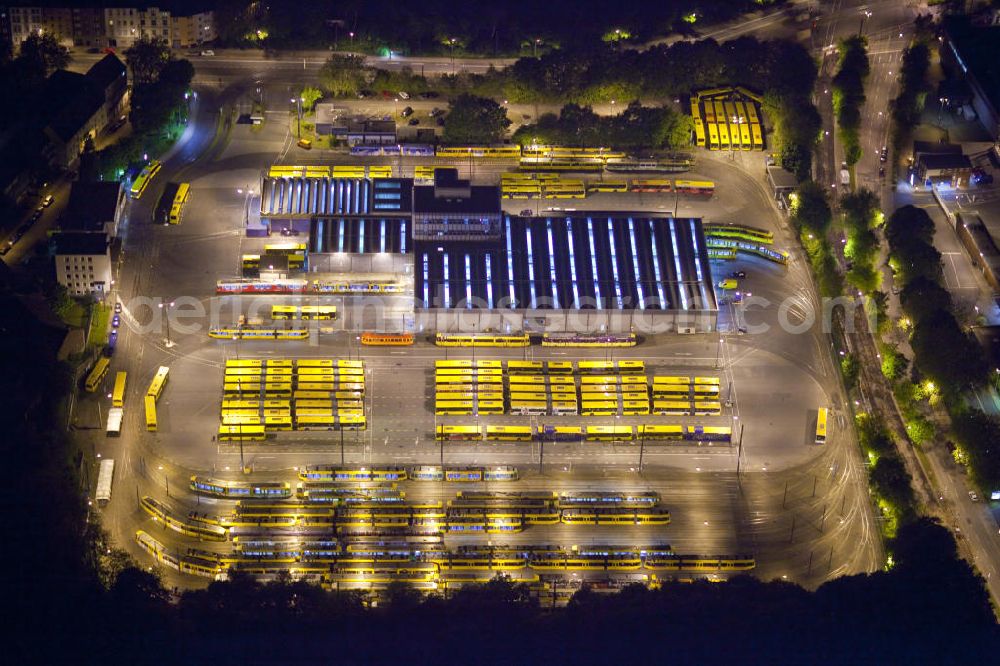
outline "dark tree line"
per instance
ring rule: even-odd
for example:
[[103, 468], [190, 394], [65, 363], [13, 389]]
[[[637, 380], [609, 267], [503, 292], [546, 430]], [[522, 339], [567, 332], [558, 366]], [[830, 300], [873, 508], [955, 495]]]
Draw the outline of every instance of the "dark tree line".
[[967, 404], [961, 395], [965, 390], [984, 384], [989, 372], [982, 349], [974, 337], [963, 329], [953, 313], [953, 303], [949, 293], [942, 285], [941, 255], [933, 245], [934, 223], [923, 209], [907, 206], [897, 210], [888, 220], [885, 231], [891, 254], [891, 263], [904, 284], [900, 297], [903, 310], [912, 321], [913, 330], [910, 342], [914, 353], [914, 366], [918, 374], [933, 381], [943, 391], [952, 419], [953, 433], [958, 444], [959, 460], [967, 466], [976, 485], [985, 492], [1000, 487], [1000, 422]]
[[862, 153], [859, 134], [861, 119], [861, 109], [865, 101], [864, 85], [870, 72], [866, 40], [859, 35], [843, 40], [839, 46], [839, 68], [832, 81], [833, 93], [833, 105], [836, 116], [839, 134], [844, 150], [846, 163], [852, 167], [860, 160]]
[[[679, 30], [691, 32], [703, 23], [728, 19], [766, 5], [778, 4], [779, 0], [717, 0], [710, 3], [688, 0], [656, 3], [644, 2], [609, 3], [596, 0], [527, 0], [485, 3], [429, 0], [419, 3], [401, 3], [390, 0], [347, 0], [336, 3], [309, 1], [296, 3], [294, 12], [282, 5], [236, 0], [222, 0], [215, 4], [221, 40], [231, 46], [261, 46], [274, 49], [327, 48], [375, 51], [386, 49], [408, 54], [450, 55], [453, 47], [461, 54], [497, 55], [528, 54], [544, 49], [603, 40], [616, 30], [637, 42]], [[695, 12], [697, 21], [693, 26], [681, 19]]]

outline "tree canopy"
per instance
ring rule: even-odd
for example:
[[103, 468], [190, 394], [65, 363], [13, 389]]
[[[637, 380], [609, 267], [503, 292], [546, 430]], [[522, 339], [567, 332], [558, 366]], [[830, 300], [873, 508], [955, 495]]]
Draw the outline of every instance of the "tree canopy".
[[511, 122], [507, 117], [506, 108], [491, 99], [467, 94], [463, 94], [452, 101], [445, 119], [443, 138], [445, 142], [458, 144], [495, 143], [502, 141]]

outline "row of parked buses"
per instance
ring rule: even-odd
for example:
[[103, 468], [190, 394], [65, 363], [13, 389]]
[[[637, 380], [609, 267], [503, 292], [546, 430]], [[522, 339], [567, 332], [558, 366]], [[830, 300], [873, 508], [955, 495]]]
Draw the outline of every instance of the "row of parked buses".
[[309, 336], [309, 330], [304, 328], [262, 328], [246, 326], [237, 326], [235, 327], [226, 327], [210, 328], [208, 334], [210, 338], [217, 339], [240, 340], [306, 340]]
[[743, 88], [723, 88], [701, 91], [690, 99], [691, 114], [695, 130], [695, 145], [713, 150], [764, 150], [763, 129], [760, 114], [761, 97]]
[[230, 568], [257, 574], [275, 574], [282, 569], [298, 576], [317, 574], [359, 575], [357, 582], [377, 582], [434, 580], [439, 572], [456, 571], [513, 571], [532, 569], [541, 572], [587, 571], [685, 571], [707, 573], [748, 572], [756, 567], [753, 556], [703, 556], [677, 554], [668, 544], [576, 546], [569, 548], [546, 545], [500, 545], [464, 546], [449, 550], [440, 545], [381, 544], [359, 545], [354, 550], [336, 540], [314, 538], [291, 541], [263, 539], [242, 543], [229, 552], [212, 552], [191, 548], [183, 555], [171, 554], [164, 545], [147, 532], [140, 530], [136, 533], [136, 542], [158, 561], [186, 573], [222, 579]]
[[352, 467], [329, 465], [317, 465], [300, 468], [298, 476], [301, 481], [326, 483], [385, 482], [389, 483], [409, 480], [422, 481], [452, 481], [456, 482], [503, 481], [516, 481], [519, 477], [517, 468], [509, 466], [477, 467], [446, 467], [427, 465], [410, 467], [392, 466]]
[[[531, 341], [527, 333], [493, 334], [436, 333], [433, 341], [437, 346], [452, 347], [527, 347]], [[637, 345], [638, 339], [634, 333], [616, 334], [601, 334], [593, 335], [583, 334], [543, 333], [541, 337], [541, 347], [631, 347]]]
[[440, 425], [436, 427], [435, 438], [439, 441], [652, 441], [731, 442], [732, 430], [730, 426], [681, 425], [677, 424], [596, 426], [555, 426], [549, 425], [527, 426], [470, 425]]
[[354, 179], [367, 178], [392, 178], [394, 169], [389, 165], [345, 165], [323, 166], [275, 165], [268, 170], [268, 177], [273, 178], [349, 178]]
[[382, 281], [348, 282], [334, 282], [315, 280], [311, 282], [305, 279], [278, 279], [270, 280], [237, 279], [217, 281], [216, 294], [313, 294], [346, 295], [395, 294], [403, 293], [404, 287], [394, 282]]
[[186, 521], [192, 524], [226, 528], [283, 528], [296, 527], [343, 529], [358, 528], [388, 529], [397, 528], [412, 528], [450, 533], [473, 532], [518, 532], [528, 526], [561, 524], [628, 525], [668, 525], [671, 519], [669, 510], [659, 506], [643, 506], [631, 507], [594, 505], [561, 507], [556, 504], [522, 505], [511, 503], [482, 506], [466, 505], [444, 506], [441, 501], [415, 504], [402, 502], [387, 503], [279, 502], [240, 501], [230, 513], [216, 514], [190, 513]]

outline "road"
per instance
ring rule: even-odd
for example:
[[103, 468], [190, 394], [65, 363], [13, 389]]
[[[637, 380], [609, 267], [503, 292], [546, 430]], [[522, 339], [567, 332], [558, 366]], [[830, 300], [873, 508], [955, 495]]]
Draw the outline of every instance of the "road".
[[[907, 171], [898, 156], [890, 154], [884, 165], [878, 155], [888, 143], [890, 101], [898, 94], [898, 70], [902, 60], [902, 52], [911, 39], [913, 15], [927, 11], [926, 7], [897, 3], [866, 3], [852, 7], [832, 2], [821, 24], [827, 28], [824, 42], [828, 46], [852, 31], [851, 14], [864, 6], [874, 13], [857, 27], [867, 39], [871, 71], [866, 88], [866, 105], [862, 117], [861, 141], [864, 152], [855, 172], [854, 187], [866, 187], [879, 194], [883, 210], [888, 211], [910, 203], [926, 209], [936, 224], [935, 244], [943, 254], [946, 287], [960, 299], [970, 300], [985, 313], [994, 307], [979, 273], [972, 267], [954, 229], [928, 192], [914, 192], [906, 181], [893, 182], [893, 163], [903, 175]], [[913, 479], [918, 501], [930, 515], [937, 516], [955, 532], [962, 555], [982, 573], [995, 604], [1000, 601], [1000, 570], [1000, 540], [994, 519], [984, 504], [970, 501], [964, 470], [953, 461], [943, 442], [932, 442], [922, 450], [910, 446], [889, 387], [879, 370], [880, 364], [867, 322], [858, 320], [856, 332], [850, 336], [853, 348], [863, 359], [861, 385], [865, 396], [877, 406], [896, 436], [903, 459]], [[817, 155], [816, 173], [819, 182], [835, 184], [842, 153], [834, 140], [832, 109], [827, 95], [817, 96], [826, 132]], [[820, 83], [826, 90], [836, 65], [832, 49], [825, 49]], [[962, 197], [948, 194], [945, 202], [955, 210], [962, 210]], [[898, 295], [890, 295], [890, 316], [900, 316]], [[887, 287], [892, 285], [892, 274], [885, 267], [883, 274]], [[886, 178], [878, 175], [881, 166], [886, 168]], [[909, 352], [906, 340], [899, 341], [905, 351]], [[971, 200], [964, 203], [974, 209]]]

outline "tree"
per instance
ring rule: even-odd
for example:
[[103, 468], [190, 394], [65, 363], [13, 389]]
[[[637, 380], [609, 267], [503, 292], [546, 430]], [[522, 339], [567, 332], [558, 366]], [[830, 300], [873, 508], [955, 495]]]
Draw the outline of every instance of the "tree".
[[926, 244], [932, 244], [935, 230], [934, 223], [925, 210], [911, 205], [900, 207], [888, 218], [885, 229], [885, 233], [891, 252], [895, 252], [900, 248], [919, 242]]
[[32, 32], [21, 44], [17, 62], [22, 67], [22, 71], [30, 76], [45, 77], [56, 70], [65, 69], [71, 60], [68, 49], [60, 44], [55, 35], [49, 32], [40, 33]]
[[350, 96], [355, 95], [368, 84], [372, 74], [364, 65], [364, 57], [359, 55], [343, 55], [335, 54], [330, 57], [320, 70], [319, 75], [320, 85], [329, 93], [336, 96]]
[[153, 83], [158, 80], [161, 72], [170, 60], [170, 51], [166, 41], [159, 38], [142, 36], [129, 48], [125, 52], [127, 63], [132, 72], [133, 82], [136, 86]]
[[937, 282], [924, 275], [918, 275], [904, 286], [900, 295], [901, 304], [904, 310], [914, 322], [920, 322], [940, 312], [950, 312], [952, 308], [951, 294]]
[[795, 198], [791, 205], [792, 222], [801, 233], [810, 233], [821, 239], [825, 237], [832, 220], [832, 215], [826, 191], [823, 186], [813, 181], [808, 181], [801, 184], [795, 194]]
[[916, 323], [911, 341], [918, 368], [923, 373], [942, 387], [958, 390], [981, 383], [985, 380], [985, 361], [982, 349], [974, 339], [960, 328], [953, 315], [945, 310], [938, 312]]
[[459, 144], [478, 143], [496, 143], [502, 140], [511, 123], [506, 114], [506, 108], [491, 99], [464, 94], [452, 101], [445, 121], [443, 137], [446, 142]]
[[307, 86], [300, 92], [300, 97], [302, 100], [302, 106], [305, 111], [311, 111], [316, 103], [323, 97], [322, 91], [315, 87]]
[[871, 484], [876, 493], [893, 507], [899, 514], [904, 516], [910, 513], [914, 499], [911, 483], [911, 479], [899, 457], [893, 453], [879, 457], [870, 472], [870, 478]]

